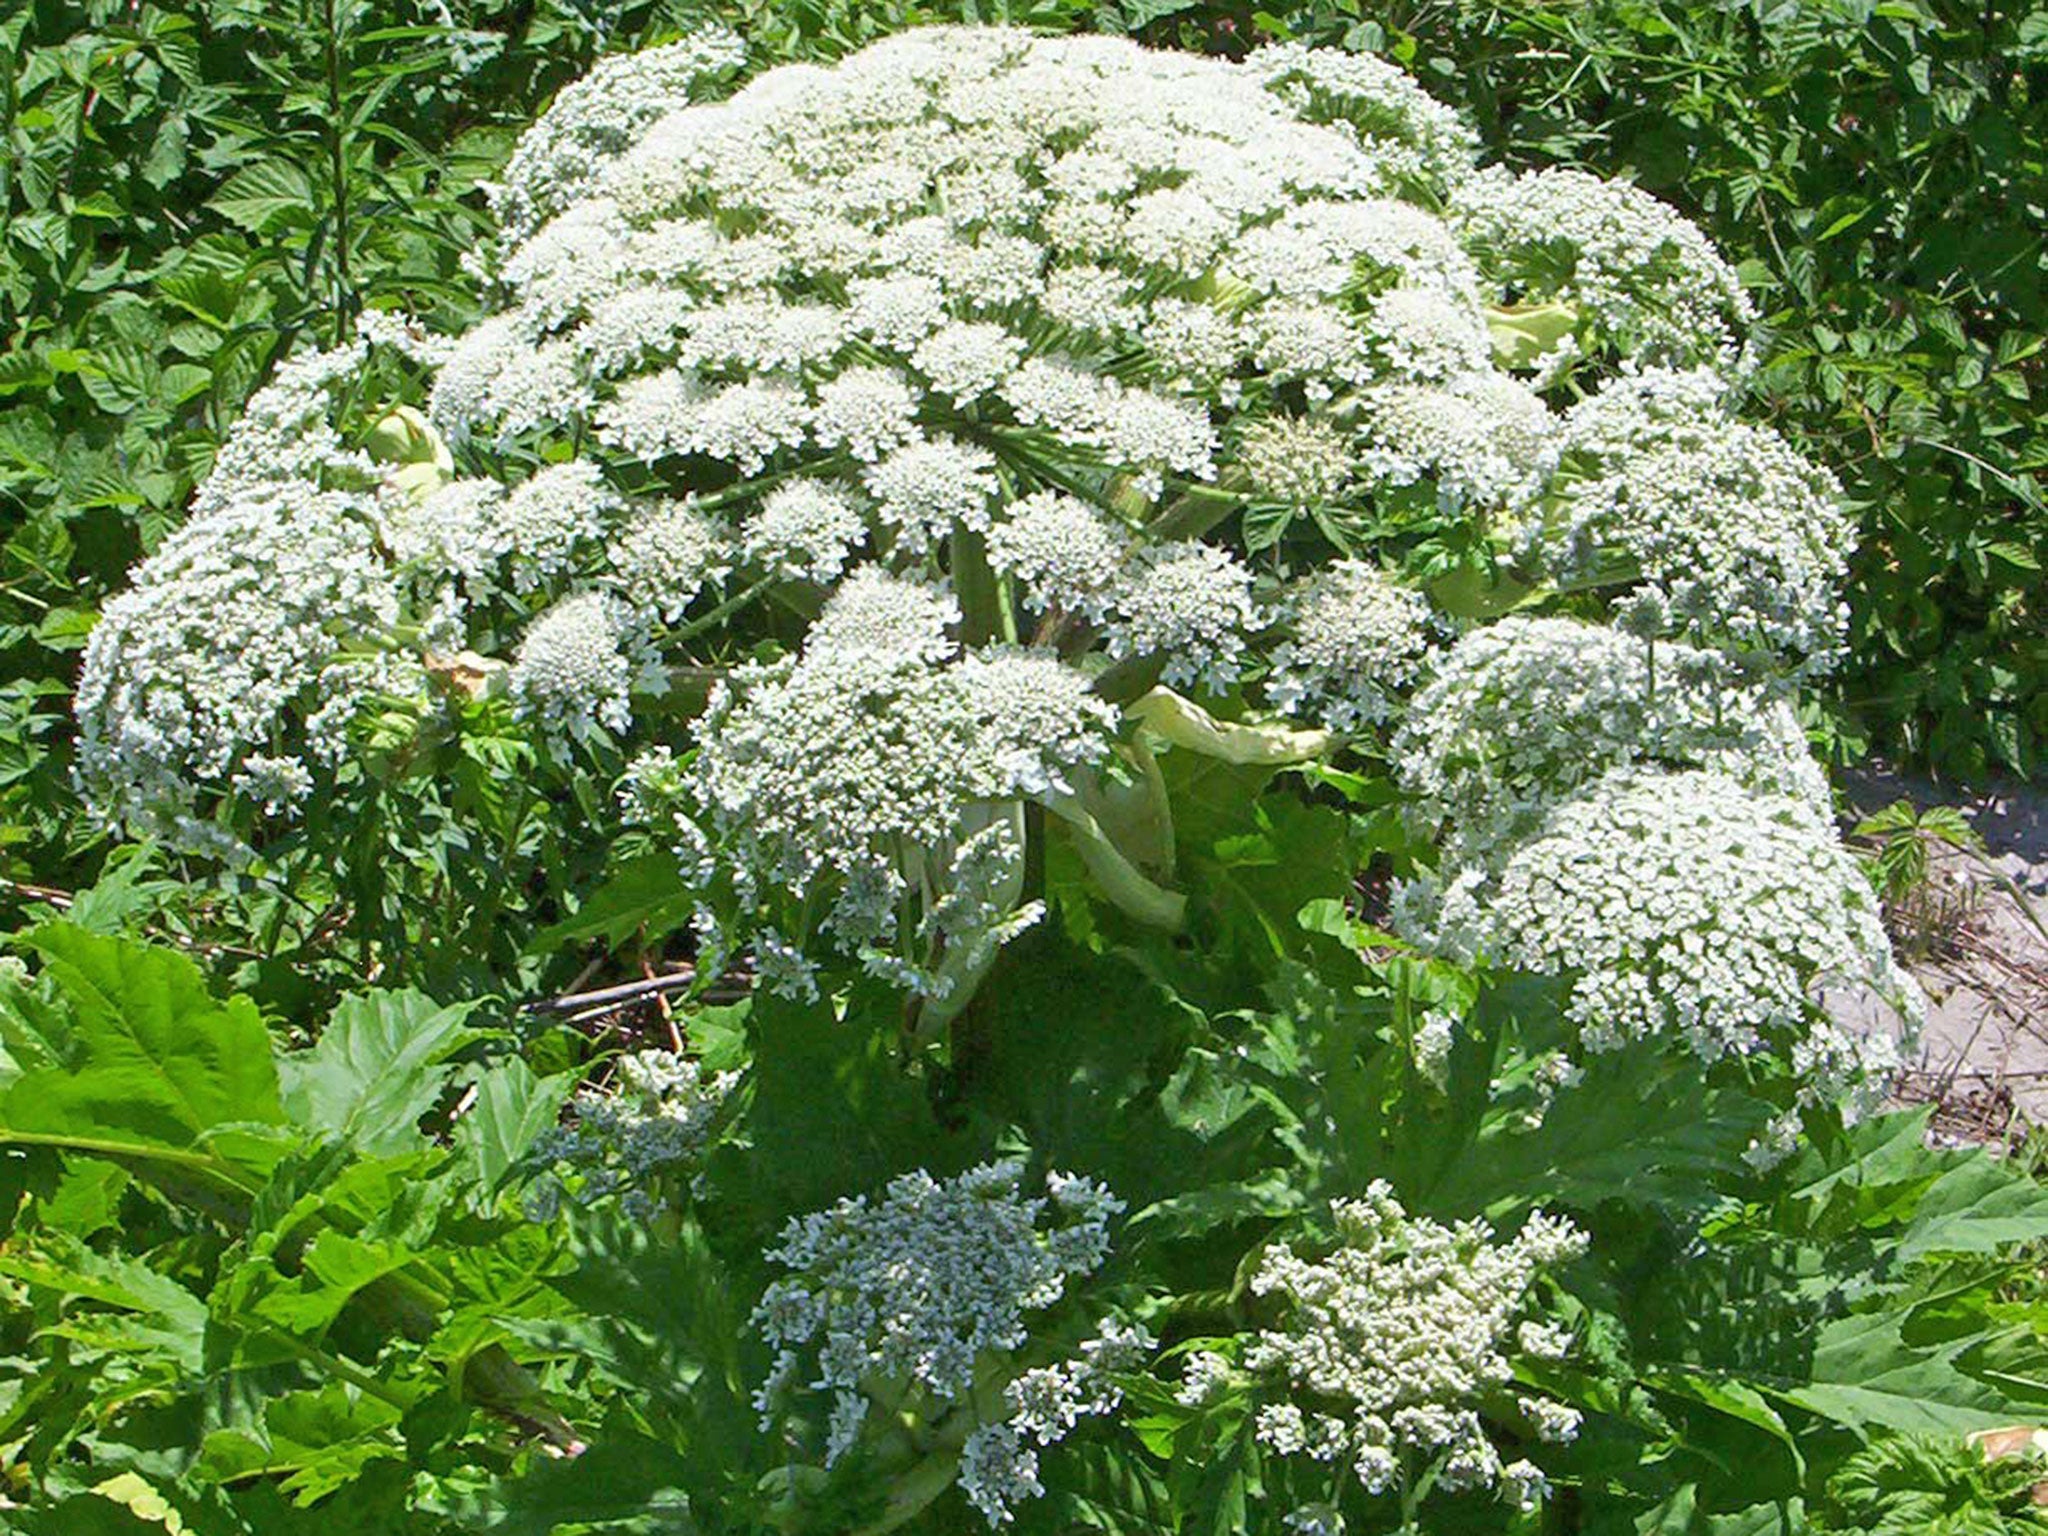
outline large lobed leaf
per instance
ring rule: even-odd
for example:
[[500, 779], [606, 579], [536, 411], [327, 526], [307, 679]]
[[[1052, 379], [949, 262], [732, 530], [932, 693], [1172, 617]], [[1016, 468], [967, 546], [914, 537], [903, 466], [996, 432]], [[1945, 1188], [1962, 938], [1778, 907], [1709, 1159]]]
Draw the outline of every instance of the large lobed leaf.
[[191, 1149], [218, 1128], [237, 1123], [278, 1124], [285, 1118], [270, 1034], [256, 1006], [244, 998], [214, 999], [196, 965], [182, 955], [54, 924], [34, 930], [22, 941], [38, 954], [69, 1006], [58, 1037], [44, 1041], [55, 1063], [21, 1073], [0, 1097], [0, 1140], [151, 1149]]

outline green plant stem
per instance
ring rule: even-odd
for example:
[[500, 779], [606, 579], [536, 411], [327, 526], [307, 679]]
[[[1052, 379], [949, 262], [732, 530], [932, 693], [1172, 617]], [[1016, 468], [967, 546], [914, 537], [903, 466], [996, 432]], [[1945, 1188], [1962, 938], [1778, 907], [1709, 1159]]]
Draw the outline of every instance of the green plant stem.
[[274, 1324], [258, 1322], [255, 1329], [261, 1336], [278, 1344], [306, 1363], [403, 1412], [413, 1406], [410, 1399], [343, 1358], [309, 1344]]
[[353, 318], [353, 281], [350, 266], [351, 212], [344, 137], [345, 114], [342, 96], [340, 19], [336, 15], [336, 0], [323, 0], [322, 46], [327, 103], [325, 122], [333, 203], [336, 287], [335, 300], [335, 345], [342, 345], [348, 338]]
[[154, 1162], [205, 1173], [244, 1193], [253, 1194], [258, 1186], [233, 1178], [226, 1165], [210, 1154], [175, 1148], [130, 1144], [111, 1139], [0, 1128], [0, 1145], [39, 1146], [126, 1161]]
[[671, 643], [693, 638], [717, 626], [733, 613], [768, 593], [782, 578], [772, 576], [762, 578], [718, 604], [698, 618], [670, 631], [666, 637]]
[[963, 615], [962, 638], [969, 645], [982, 644], [997, 638], [1001, 630], [1001, 610], [997, 579], [989, 564], [984, 536], [963, 526], [956, 526], [951, 536], [950, 560], [953, 589]]

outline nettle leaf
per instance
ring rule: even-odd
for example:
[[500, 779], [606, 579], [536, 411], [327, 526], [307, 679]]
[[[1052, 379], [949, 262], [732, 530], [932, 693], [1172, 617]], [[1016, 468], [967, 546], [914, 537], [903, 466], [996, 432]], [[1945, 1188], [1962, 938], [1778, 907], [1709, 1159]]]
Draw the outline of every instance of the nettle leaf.
[[[710, 1160], [713, 1182], [743, 1193], [765, 1226], [878, 1187], [906, 1168], [923, 1165], [942, 1173], [970, 1164], [982, 1148], [965, 1138], [948, 1138], [934, 1116], [928, 1093], [904, 1072], [885, 1028], [901, 1016], [894, 993], [857, 987], [842, 1019], [830, 1005], [758, 999], [749, 1019], [756, 1046], [755, 1081], [749, 1116], [754, 1145], [742, 1153], [727, 1145], [714, 1151]], [[818, 1156], [821, 1147], [831, 1147], [832, 1157]]]
[[1962, 1153], [1957, 1164], [1938, 1176], [1921, 1195], [1897, 1250], [1900, 1260], [1910, 1262], [1938, 1254], [1986, 1254], [2048, 1239], [2048, 1189], [1980, 1148]]
[[1132, 1214], [1126, 1225], [1130, 1234], [1178, 1239], [1192, 1237], [1252, 1220], [1270, 1220], [1304, 1214], [1311, 1206], [1306, 1196], [1285, 1174], [1274, 1172], [1247, 1181], [1204, 1188], [1153, 1203]]
[[1810, 1529], [1801, 1499], [1760, 1503], [1729, 1513], [1714, 1514], [1700, 1508], [1698, 1485], [1688, 1483], [1636, 1520], [1634, 1528], [1640, 1536], [1802, 1536]]
[[2048, 1240], [2048, 1192], [2039, 1181], [1981, 1149], [1955, 1150], [1929, 1148], [1925, 1135], [1933, 1107], [1924, 1106], [1827, 1132], [1803, 1149], [1784, 1169], [1786, 1211], [1800, 1232], [1818, 1237], [1894, 1231], [1896, 1261], [1915, 1262], [1935, 1256], [1993, 1254], [2011, 1245]]
[[289, 161], [265, 160], [246, 167], [231, 175], [207, 206], [251, 234], [271, 234], [282, 228], [308, 226], [320, 202], [305, 172]]
[[1553, 1203], [1583, 1209], [1614, 1199], [1643, 1208], [1704, 1209], [1717, 1201], [1716, 1182], [1741, 1170], [1741, 1154], [1765, 1127], [1770, 1107], [1735, 1090], [1709, 1087], [1683, 1065], [1624, 1055], [1591, 1059], [1583, 1082], [1559, 1093], [1537, 1127], [1524, 1130], [1510, 1123], [1492, 1125], [1468, 1153], [1452, 1161], [1428, 1198], [1439, 1209], [1501, 1212], [1528, 1204]]
[[167, 1536], [180, 1536], [185, 1527], [172, 1527], [155, 1518], [146, 1518], [134, 1512], [118, 1494], [83, 1493], [65, 1497], [36, 1509], [10, 1510], [11, 1528], [21, 1536]]
[[53, 1043], [64, 1055], [60, 1065], [26, 1071], [0, 1097], [0, 1140], [100, 1146], [191, 1149], [218, 1128], [241, 1122], [277, 1124], [284, 1120], [270, 1035], [257, 1008], [245, 998], [216, 1001], [196, 965], [179, 953], [85, 932], [61, 922], [36, 929], [21, 941], [36, 952], [70, 1007], [68, 1037]]
[[344, 1140], [375, 1156], [425, 1145], [418, 1123], [442, 1098], [457, 1070], [450, 1059], [490, 1033], [466, 1024], [475, 1004], [444, 1007], [416, 990], [352, 995], [339, 1004], [313, 1047], [283, 1056], [278, 1063], [283, 1107], [296, 1124]]

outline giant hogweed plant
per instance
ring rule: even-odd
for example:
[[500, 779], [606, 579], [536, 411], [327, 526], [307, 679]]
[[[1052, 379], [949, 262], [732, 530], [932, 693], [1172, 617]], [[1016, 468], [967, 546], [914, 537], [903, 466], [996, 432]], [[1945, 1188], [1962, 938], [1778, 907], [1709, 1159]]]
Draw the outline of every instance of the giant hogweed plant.
[[[1641, 194], [1579, 174], [1484, 171], [1459, 120], [1377, 60], [1281, 47], [1233, 64], [993, 29], [926, 29], [720, 92], [744, 50], [721, 32], [611, 62], [562, 96], [517, 148], [498, 198], [497, 313], [453, 340], [374, 314], [356, 344], [295, 359], [251, 407], [182, 528], [105, 611], [79, 687], [81, 785], [107, 818], [251, 881], [330, 883], [369, 960], [389, 974], [559, 913], [529, 948], [599, 937], [685, 943], [701, 984], [751, 989], [738, 1017], [683, 996], [674, 1050], [629, 1056], [545, 1135], [555, 1099], [528, 1088], [516, 1138], [462, 1208], [544, 1234], [511, 1297], [429, 1277], [452, 1320], [361, 1313], [339, 1241], [288, 1251], [287, 1279], [341, 1290], [332, 1309], [257, 1308], [295, 1339], [293, 1387], [396, 1410], [319, 1433], [436, 1451], [404, 1481], [352, 1450], [341, 1481], [307, 1482], [213, 1434], [296, 1448], [313, 1428], [204, 1405], [237, 1362], [203, 1350], [153, 1400], [187, 1402], [196, 1461], [106, 1453], [110, 1475], [187, 1488], [223, 1521], [295, 1503], [324, 1516], [339, 1485], [415, 1528], [954, 1529], [972, 1519], [1057, 1529], [1680, 1529], [1759, 1502], [1796, 1521], [1859, 1436], [1995, 1427], [2040, 1396], [2000, 1246], [2042, 1235], [2033, 1186], [1978, 1161], [1919, 1154], [1917, 1123], [1870, 1120], [1894, 1046], [1832, 1025], [1819, 992], [1864, 987], [1915, 1013], [1797, 726], [1797, 689], [1838, 655], [1848, 526], [1826, 475], [1738, 412], [1750, 315], [1740, 284], [1696, 232]], [[422, 902], [354, 830], [417, 804], [449, 830]], [[214, 1244], [257, 1244], [300, 1174], [267, 1154], [238, 1173], [252, 1202], [198, 1206]], [[461, 1167], [482, 1089], [408, 1101], [415, 1132]], [[8, 1135], [41, 1157], [147, 1163], [131, 1144], [34, 1119]], [[56, 1268], [23, 1279], [59, 1318], [123, 1305]], [[36, 1463], [40, 1488], [107, 1501], [63, 1459], [101, 1455], [84, 1429]], [[46, 1074], [90, 1070], [60, 1013], [21, 1047]], [[432, 375], [423, 410], [384, 399], [382, 352]], [[214, 1249], [169, 1241], [150, 1257], [206, 1285]], [[55, 1184], [30, 1194], [27, 1231], [70, 1219]], [[137, 1196], [191, 1221], [191, 1192], [157, 1179]], [[471, 1340], [505, 1356], [472, 1380]]]
[[[1170, 931], [1188, 922], [1164, 754], [1270, 769], [1348, 758], [1392, 775], [1443, 835], [1435, 880], [1458, 892], [1497, 877], [1508, 821], [1530, 835], [1574, 798], [1616, 795], [1582, 766], [1708, 771], [1668, 784], [1682, 803], [1755, 802], [1760, 819], [1806, 825], [1819, 799], [1787, 712], [1791, 686], [1838, 654], [1847, 525], [1824, 474], [1729, 408], [1747, 360], [1743, 290], [1698, 233], [1639, 193], [1570, 172], [1515, 178], [1475, 166], [1470, 130], [1391, 67], [1369, 58], [1281, 46], [1234, 64], [1005, 31], [922, 29], [830, 67], [787, 66], [707, 103], [744, 51], [719, 31], [611, 62], [565, 93], [514, 152], [499, 193], [498, 313], [450, 342], [376, 315], [364, 333], [433, 367], [428, 412], [364, 405], [361, 346], [299, 360], [254, 404], [175, 541], [146, 564], [94, 633], [79, 690], [81, 783], [96, 806], [134, 831], [244, 864], [291, 838], [311, 865], [332, 865], [368, 789], [437, 773], [433, 746], [484, 709], [519, 722], [533, 775], [601, 821], [604, 775], [674, 864], [666, 912], [688, 911], [705, 980], [735, 966], [788, 996], [835, 990], [855, 971], [901, 988], [913, 1038], [940, 1040], [1002, 947], [1040, 918], [1046, 845], [1135, 924]], [[1555, 666], [1629, 702], [1587, 715], [1548, 758], [1473, 767], [1460, 711], [1540, 715], [1517, 645], [1537, 609]], [[1816, 821], [1814, 924], [1771, 934], [1799, 987], [1821, 972], [1898, 991], [1863, 896]], [[1663, 914], [1663, 936], [1718, 934], [1713, 902]], [[492, 875], [501, 894], [531, 883], [516, 829]], [[1411, 709], [1413, 692], [1445, 666], [1474, 686]], [[1449, 933], [1417, 895], [1412, 933]]]

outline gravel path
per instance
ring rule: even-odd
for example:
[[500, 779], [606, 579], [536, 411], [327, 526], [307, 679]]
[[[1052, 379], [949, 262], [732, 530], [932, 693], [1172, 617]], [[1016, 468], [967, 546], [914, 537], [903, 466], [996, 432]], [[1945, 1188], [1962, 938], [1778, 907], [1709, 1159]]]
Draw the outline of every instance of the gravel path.
[[[2043, 920], [2048, 922], [2048, 789], [2011, 780], [1968, 792], [1878, 769], [1845, 775], [1844, 787], [1853, 805], [1868, 814], [1904, 798], [1918, 807], [1957, 805], [1983, 841], [1986, 862], [1938, 847], [1933, 853], [1928, 893], [1897, 925], [1901, 952], [1929, 995], [1930, 1013], [1915, 1065], [1900, 1084], [1901, 1099], [1938, 1103], [1937, 1128], [1972, 1140], [2004, 1140], [2032, 1124], [2048, 1125], [2048, 941], [1999, 876], [2013, 883]], [[1839, 1015], [1864, 1027], [1888, 1027], [1872, 1010], [1830, 1000]]]

